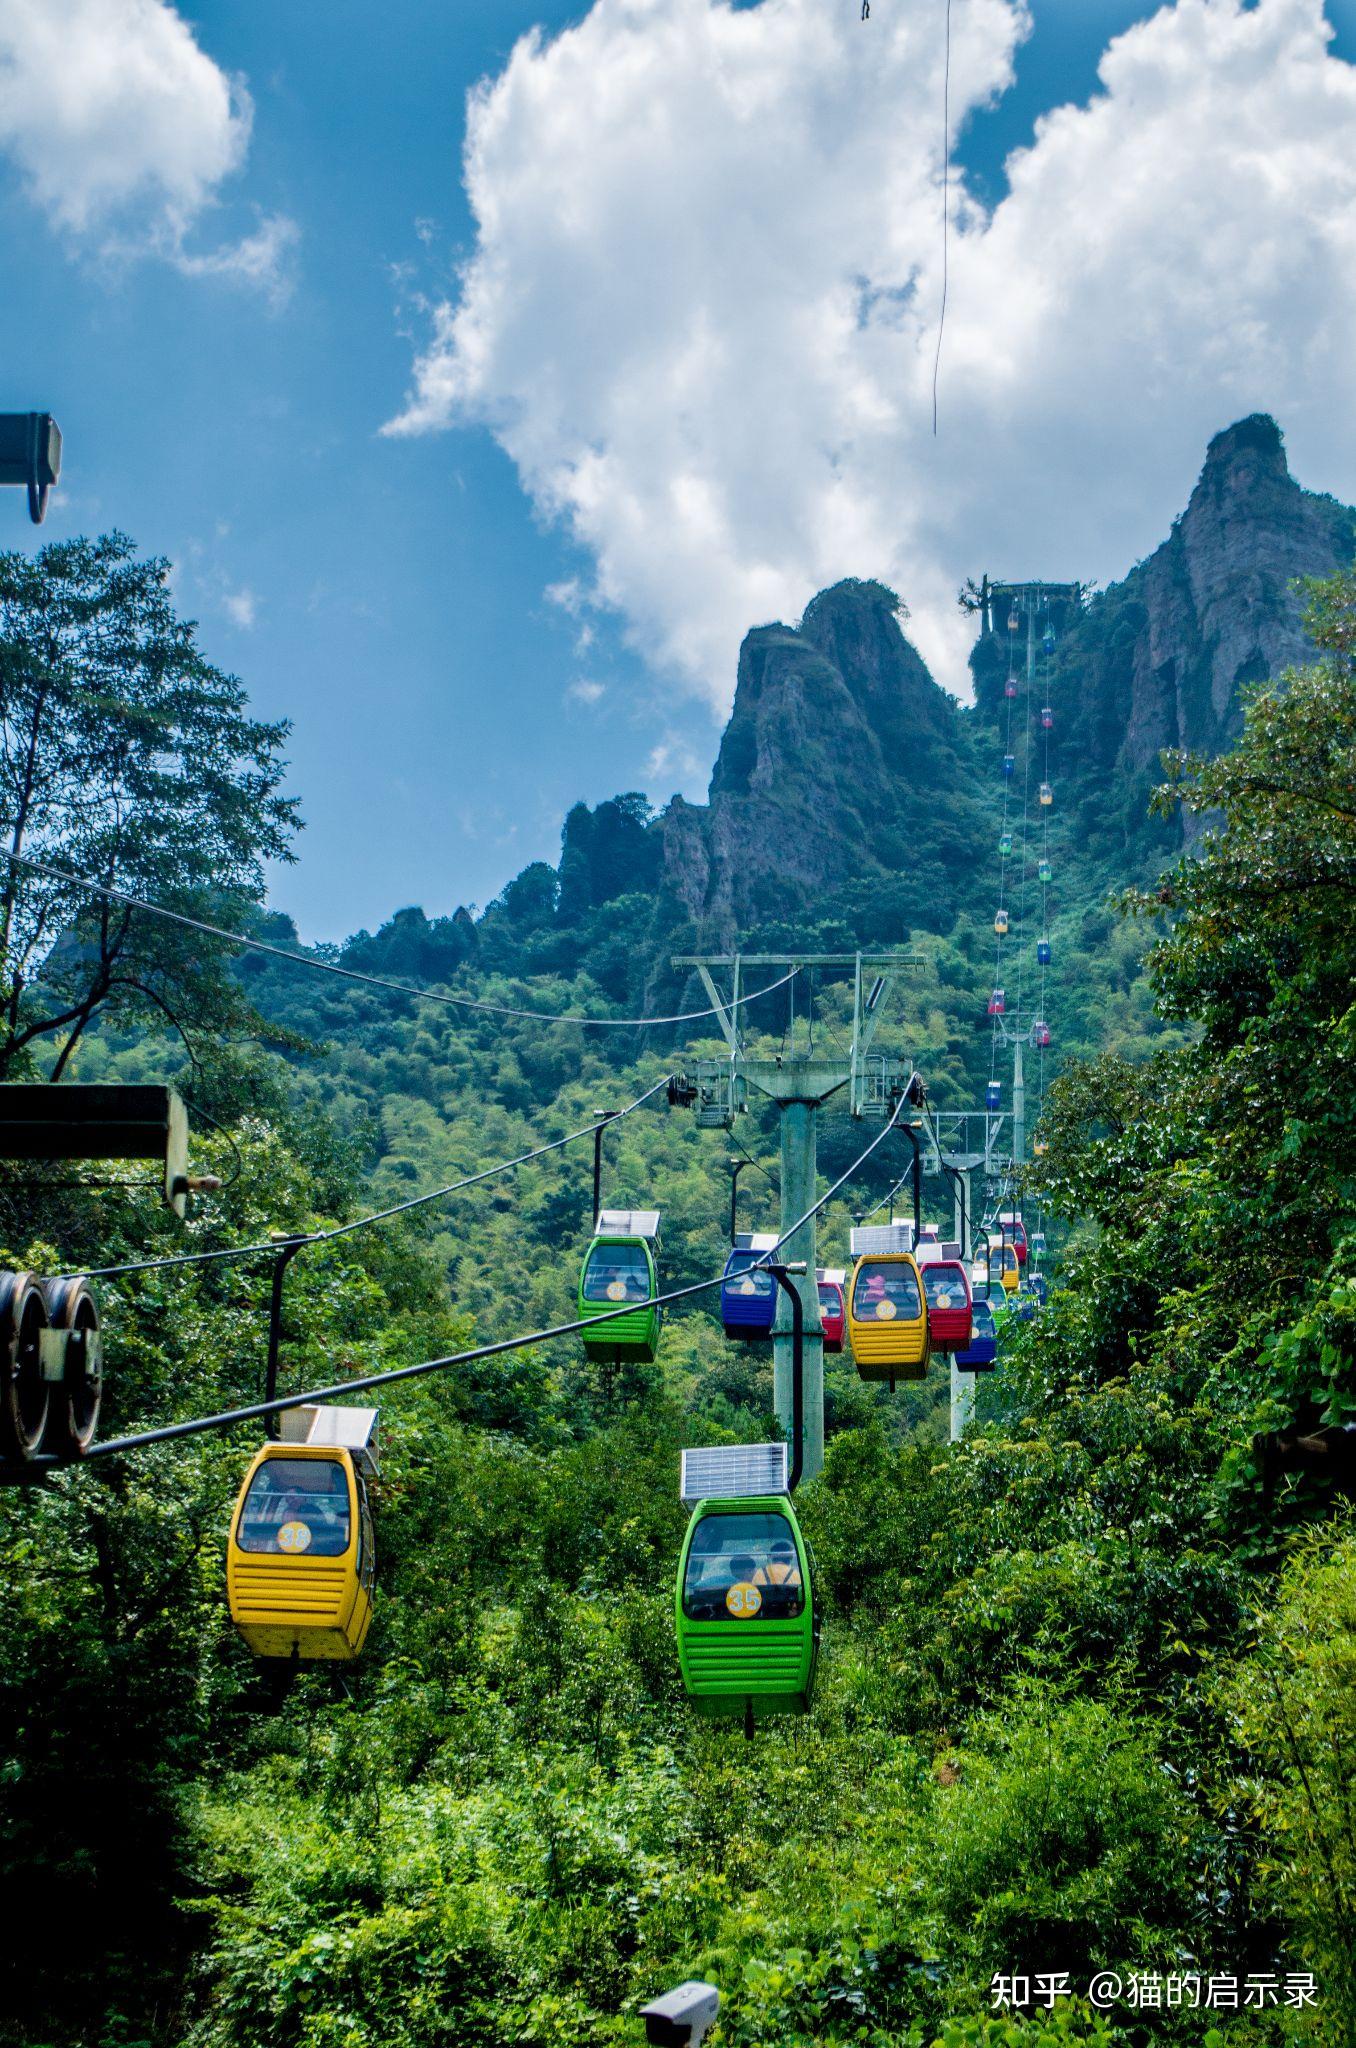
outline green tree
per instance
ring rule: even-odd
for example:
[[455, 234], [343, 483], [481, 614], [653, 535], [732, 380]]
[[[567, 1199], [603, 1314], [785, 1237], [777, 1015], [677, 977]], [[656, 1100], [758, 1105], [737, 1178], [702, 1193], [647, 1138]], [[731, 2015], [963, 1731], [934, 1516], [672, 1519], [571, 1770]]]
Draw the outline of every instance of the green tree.
[[[33, 557], [0, 555], [0, 843], [9, 854], [79, 872], [99, 883], [222, 923], [242, 919], [262, 900], [265, 860], [286, 859], [297, 822], [295, 800], [279, 795], [288, 723], [251, 720], [241, 684], [209, 663], [171, 602], [167, 561], [138, 557], [126, 535], [58, 542]], [[26, 1069], [37, 1042], [62, 1034], [53, 1075], [58, 1078], [96, 1014], [209, 1029], [236, 1019], [244, 1008], [220, 943], [81, 893], [10, 860], [0, 878], [0, 1077]]]

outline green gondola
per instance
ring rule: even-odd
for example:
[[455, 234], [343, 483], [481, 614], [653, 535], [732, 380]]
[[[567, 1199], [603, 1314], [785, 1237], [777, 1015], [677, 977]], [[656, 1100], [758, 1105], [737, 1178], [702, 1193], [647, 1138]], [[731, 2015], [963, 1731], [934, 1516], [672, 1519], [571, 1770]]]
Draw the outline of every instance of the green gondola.
[[[657, 1253], [660, 1217], [658, 1211], [600, 1210], [596, 1220], [595, 1233], [581, 1272], [578, 1297], [579, 1320], [607, 1316], [595, 1334], [585, 1332], [583, 1339], [586, 1357], [597, 1362], [631, 1361], [651, 1364], [656, 1359], [662, 1311], [652, 1303], [658, 1291]], [[628, 1302], [641, 1304], [630, 1314], [614, 1313]]]
[[[707, 1497], [697, 1501], [679, 1558], [675, 1608], [680, 1669], [688, 1695], [701, 1715], [742, 1718], [749, 1733], [755, 1720], [777, 1714], [807, 1712], [812, 1698], [818, 1650], [819, 1623], [812, 1579], [812, 1561], [788, 1495], [784, 1491]], [[779, 1446], [747, 1447], [755, 1453], [785, 1451]]]

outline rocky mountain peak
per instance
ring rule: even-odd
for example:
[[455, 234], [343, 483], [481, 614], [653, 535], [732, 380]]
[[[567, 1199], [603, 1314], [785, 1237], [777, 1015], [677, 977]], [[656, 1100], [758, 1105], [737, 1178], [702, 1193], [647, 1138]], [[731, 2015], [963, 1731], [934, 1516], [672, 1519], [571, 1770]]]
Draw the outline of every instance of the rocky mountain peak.
[[947, 802], [957, 816], [946, 829], [964, 831], [967, 811], [965, 740], [957, 707], [940, 690], [902, 630], [900, 599], [880, 583], [847, 579], [817, 595], [796, 627], [780, 622], [753, 628], [741, 646], [734, 705], [713, 772], [708, 808], [673, 805], [664, 820], [666, 883], [693, 921], [725, 935], [799, 912], [868, 875], [910, 875], [918, 922], [928, 923], [927, 882], [937, 878], [937, 833], [927, 808]]
[[1270, 416], [1255, 413], [1212, 438], [1200, 476], [1168, 539], [1122, 581], [1099, 594], [1065, 637], [1049, 679], [1059, 715], [1058, 765], [1067, 784], [1081, 790], [1087, 828], [1127, 843], [1146, 838], [1145, 805], [1165, 748], [1215, 755], [1229, 745], [1242, 725], [1242, 687], [1311, 657], [1302, 624], [1301, 578], [1329, 575], [1350, 563], [1356, 540], [1356, 514], [1329, 497], [1307, 492], [1290, 476], [1281, 429]]

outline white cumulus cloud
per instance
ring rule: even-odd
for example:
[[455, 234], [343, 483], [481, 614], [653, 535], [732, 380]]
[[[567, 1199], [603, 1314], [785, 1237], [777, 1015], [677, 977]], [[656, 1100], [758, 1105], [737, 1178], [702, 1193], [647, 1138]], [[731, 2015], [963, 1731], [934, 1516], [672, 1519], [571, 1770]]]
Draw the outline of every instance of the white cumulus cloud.
[[[592, 553], [592, 602], [620, 609], [638, 645], [724, 711], [741, 631], [773, 616], [794, 618], [814, 590], [842, 575], [882, 576], [908, 600], [916, 639], [945, 680], [959, 687], [970, 630], [955, 614], [956, 587], [967, 573], [1106, 578], [1157, 542], [1191, 486], [1207, 437], [1246, 411], [1276, 412], [1303, 481], [1356, 496], [1356, 76], [1330, 54], [1321, 0], [1178, 0], [1110, 43], [1090, 102], [1054, 109], [1009, 164], [1010, 193], [990, 215], [952, 177], [949, 299], [935, 440], [930, 394], [941, 286], [943, 0], [878, 5], [864, 24], [852, 6], [816, 0], [597, 0], [583, 20], [553, 39], [530, 34], [470, 101], [464, 171], [478, 235], [453, 297], [438, 307], [396, 433], [484, 422], [509, 452], [534, 503]], [[1029, 16], [1020, 0], [953, 0], [952, 127], [1006, 89]]]
[[243, 82], [229, 78], [200, 47], [188, 23], [168, 0], [0, 0], [0, 150], [12, 160], [32, 198], [58, 227], [81, 241], [97, 235], [105, 249], [160, 253], [188, 274], [228, 276], [276, 291], [282, 256], [296, 235], [291, 223], [270, 217], [236, 243], [193, 254], [185, 238], [247, 155], [252, 119], [252, 104]]

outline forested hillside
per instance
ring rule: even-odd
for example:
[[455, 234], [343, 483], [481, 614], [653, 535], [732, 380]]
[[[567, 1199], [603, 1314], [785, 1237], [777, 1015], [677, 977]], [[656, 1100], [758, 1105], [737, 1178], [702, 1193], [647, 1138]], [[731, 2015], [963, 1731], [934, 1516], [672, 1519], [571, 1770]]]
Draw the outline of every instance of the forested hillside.
[[[826, 1620], [814, 1712], [741, 1731], [692, 1715], [672, 1642], [680, 1447], [765, 1438], [773, 1424], [766, 1354], [725, 1342], [708, 1298], [671, 1313], [657, 1364], [600, 1372], [568, 1337], [394, 1386], [383, 1394], [377, 1615], [362, 1658], [271, 1688], [231, 1630], [222, 1595], [226, 1529], [253, 1432], [171, 1442], [1, 1492], [0, 2039], [19, 2048], [369, 2048], [639, 2042], [641, 2002], [689, 1974], [722, 1987], [716, 2048], [1197, 2042], [1349, 2044], [1356, 2030], [1356, 1533], [1338, 1479], [1300, 1472], [1265, 1501], [1254, 1436], [1356, 1420], [1356, 1224], [1350, 1075], [1356, 874], [1356, 595], [1349, 515], [1291, 484], [1269, 421], [1221, 435], [1168, 550], [1092, 601], [1044, 661], [1059, 724], [1051, 1013], [1058, 1061], [1030, 1186], [1062, 1244], [1050, 1308], [1009, 1340], [966, 1443], [947, 1444], [944, 1371], [894, 1393], [829, 1360], [827, 1469], [797, 1496]], [[903, 636], [895, 595], [866, 582], [824, 592], [798, 625], [753, 630], [707, 808], [626, 797], [567, 816], [560, 865], [528, 867], [485, 912], [430, 920], [415, 908], [317, 958], [428, 990], [407, 996], [230, 947], [12, 867], [6, 908], [7, 1078], [178, 1079], [194, 1118], [194, 1163], [221, 1176], [182, 1223], [116, 1171], [3, 1168], [4, 1264], [57, 1273], [238, 1246], [360, 1216], [581, 1129], [721, 1042], [706, 1024], [597, 1030], [455, 1007], [448, 992], [526, 1012], [651, 1017], [703, 1004], [668, 956], [704, 945], [836, 950], [908, 940], [921, 955], [882, 1039], [913, 1057], [938, 1107], [973, 1104], [987, 1074], [1001, 629], [979, 640], [973, 712], [941, 694]], [[37, 805], [3, 781], [7, 845], [290, 950], [296, 931], [263, 897], [261, 861], [287, 851], [296, 820], [279, 796], [284, 731], [261, 725], [172, 611], [164, 570], [116, 539], [0, 560], [6, 727], [40, 734]], [[287, 1279], [282, 1385], [322, 1386], [569, 1319], [591, 1214], [588, 1142], [297, 1256]], [[257, 1398], [262, 1380], [268, 1259], [155, 1267], [100, 1282], [110, 1336], [104, 1436]], [[606, 1198], [663, 1210], [665, 1284], [704, 1280], [724, 1257], [731, 1143], [755, 1160], [739, 1191], [746, 1225], [778, 1213], [771, 1124], [705, 1132], [660, 1093], [605, 1137]], [[906, 1169], [906, 1146], [890, 1139], [820, 1219], [826, 1254]], [[826, 1111], [821, 1179], [844, 1172], [874, 1133]], [[851, 991], [827, 974], [814, 990], [818, 1030], [845, 1033]], [[787, 1024], [786, 993], [752, 1005], [748, 1026], [772, 1057]], [[1151, 680], [1178, 693], [1167, 729], [1145, 710]], [[1098, 1971], [1121, 1984], [1103, 2017], [1085, 1999]], [[113, 645], [122, 663], [89, 677], [90, 648]], [[1236, 2007], [1204, 1997], [1210, 1978], [1236, 1980]], [[996, 2013], [995, 1978], [1028, 1980]]]

